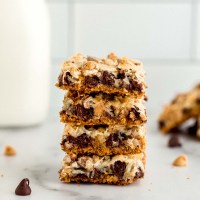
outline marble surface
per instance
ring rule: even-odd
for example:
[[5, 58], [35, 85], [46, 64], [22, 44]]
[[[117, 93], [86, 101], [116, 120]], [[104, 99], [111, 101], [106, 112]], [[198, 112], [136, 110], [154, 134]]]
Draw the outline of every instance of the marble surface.
[[[169, 136], [165, 136], [159, 133], [157, 129], [156, 119], [163, 105], [177, 93], [177, 91], [186, 90], [199, 80], [200, 68], [197, 64], [183, 64], [179, 63], [175, 64], [167, 64], [157, 63], [153, 64], [145, 63], [148, 76], [147, 82], [149, 87], [148, 91], [149, 101], [147, 105], [148, 114], [147, 135], [148, 142], [147, 155], [147, 166], [145, 178], [131, 185], [125, 186], [94, 185], [90, 184], [64, 184], [59, 182], [58, 175], [58, 171], [61, 165], [61, 161], [64, 155], [59, 146], [63, 125], [59, 123], [58, 112], [61, 105], [61, 97], [63, 93], [53, 88], [51, 100], [52, 105], [48, 120], [42, 125], [36, 127], [5, 129], [0, 129], [0, 200], [17, 200], [22, 199], [39, 200], [45, 199], [52, 200], [56, 199], [79, 200], [107, 200], [112, 199], [116, 200], [123, 199], [142, 199], [166, 200], [170, 199], [195, 200], [200, 198], [200, 192], [199, 188], [200, 182], [200, 141], [194, 139], [187, 136], [182, 136], [181, 141], [184, 147], [173, 149], [169, 149], [166, 145]], [[29, 178], [32, 191], [31, 196], [23, 197], [15, 196], [14, 191], [19, 182], [25, 177]], [[189, 160], [189, 166], [181, 168], [172, 167], [171, 163], [178, 155], [183, 153], [187, 155]], [[3, 147], [8, 144], [14, 146], [18, 154], [14, 157], [7, 157], [3, 155]]]

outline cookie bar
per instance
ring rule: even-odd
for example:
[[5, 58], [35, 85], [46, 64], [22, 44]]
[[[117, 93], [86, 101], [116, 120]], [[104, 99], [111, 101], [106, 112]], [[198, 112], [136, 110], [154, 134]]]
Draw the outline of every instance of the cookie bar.
[[100, 92], [111, 93], [130, 94], [138, 98], [143, 96], [145, 92], [146, 87], [144, 79], [145, 74], [142, 63], [138, 60], [125, 58], [118, 58], [115, 54], [111, 53], [104, 59], [95, 58], [90, 56], [86, 57], [80, 54], [78, 54], [67, 61], [63, 65], [56, 86], [62, 89], [67, 90], [75, 90], [83, 93]]
[[67, 183], [72, 182], [83, 182], [100, 183], [104, 183], [122, 185], [129, 184], [138, 179], [144, 177], [145, 163], [145, 156], [142, 152], [141, 154], [130, 155], [126, 155], [104, 156], [100, 157], [95, 155], [89, 156], [78, 156], [74, 154], [72, 155], [66, 155], [63, 161], [62, 169], [60, 171], [60, 180]]
[[197, 117], [200, 113], [200, 84], [199, 84], [189, 92], [177, 95], [173, 101], [168, 105], [166, 106], [160, 116], [158, 121], [160, 130], [163, 132], [168, 132], [172, 129], [176, 128], [188, 119], [192, 117]]
[[140, 153], [144, 151], [146, 146], [145, 132], [146, 130], [144, 126], [131, 126], [109, 125], [86, 125], [66, 124], [63, 135], [61, 145], [62, 149], [69, 154], [95, 154], [100, 156], [116, 154], [127, 154]]
[[81, 96], [74, 92], [69, 91], [65, 96], [63, 103], [64, 105], [61, 112], [60, 111], [61, 122], [68, 123], [76, 123], [85, 125], [102, 124], [106, 124], [110, 125], [113, 124], [126, 125], [124, 124], [131, 125], [138, 125], [142, 124], [146, 122], [146, 112], [143, 99], [133, 99], [133, 97], [114, 94], [97, 93], [93, 93]]

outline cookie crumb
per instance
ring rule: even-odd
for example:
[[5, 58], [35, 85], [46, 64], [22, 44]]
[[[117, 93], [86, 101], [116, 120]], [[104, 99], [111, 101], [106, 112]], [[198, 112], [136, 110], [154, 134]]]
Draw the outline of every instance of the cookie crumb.
[[16, 150], [11, 146], [5, 146], [4, 153], [4, 155], [9, 156], [15, 156], [16, 154]]
[[186, 155], [181, 155], [179, 156], [174, 160], [172, 164], [174, 165], [172, 166], [182, 167], [183, 166], [187, 166], [188, 164], [188, 159]]

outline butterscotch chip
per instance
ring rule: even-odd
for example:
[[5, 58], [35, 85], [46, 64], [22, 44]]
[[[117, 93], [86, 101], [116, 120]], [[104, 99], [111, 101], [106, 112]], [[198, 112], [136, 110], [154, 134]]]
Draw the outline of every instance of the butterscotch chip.
[[173, 163], [174, 166], [182, 167], [183, 166], [187, 166], [188, 164], [188, 159], [186, 155], [181, 155], [175, 159]]
[[4, 153], [4, 155], [9, 156], [15, 156], [16, 154], [16, 150], [11, 146], [5, 146]]

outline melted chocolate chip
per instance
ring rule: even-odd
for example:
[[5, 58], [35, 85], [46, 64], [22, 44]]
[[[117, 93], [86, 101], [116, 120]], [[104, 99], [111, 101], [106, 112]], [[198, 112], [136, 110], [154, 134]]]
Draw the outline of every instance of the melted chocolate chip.
[[98, 125], [93, 125], [93, 128], [97, 130], [97, 129], [102, 128], [108, 128], [109, 125], [104, 124], [100, 124]]
[[116, 162], [111, 167], [112, 170], [114, 175], [115, 175], [120, 179], [122, 179], [125, 172], [126, 167], [126, 163], [125, 162], [117, 161]]
[[124, 70], [120, 70], [117, 76], [117, 79], [124, 79], [125, 78], [125, 74]]
[[87, 147], [91, 144], [90, 143], [91, 138], [86, 135], [88, 134], [84, 133], [83, 134], [77, 137], [77, 144], [82, 148]]
[[115, 99], [115, 95], [113, 94], [103, 94], [103, 98], [109, 101], [113, 101]]
[[85, 133], [81, 134], [81, 135], [77, 137], [69, 136], [71, 135], [67, 136], [67, 138], [62, 141], [61, 145], [65, 143], [66, 142], [67, 142], [78, 145], [80, 148], [84, 148], [89, 146], [91, 143], [91, 137], [90, 137]]
[[72, 81], [70, 80], [71, 76], [70, 72], [66, 72], [66, 74], [64, 78], [64, 81], [66, 85], [68, 85], [72, 84]]
[[118, 146], [118, 147], [122, 145], [124, 140], [127, 140], [128, 138], [126, 134], [121, 132], [117, 133], [111, 133], [107, 139], [106, 142], [106, 146], [109, 147], [114, 147]]
[[88, 179], [88, 177], [84, 174], [77, 174], [73, 176], [80, 179], [80, 180], [83, 179]]
[[173, 134], [173, 136], [172, 134], [168, 142], [168, 147], [174, 148], [175, 147], [181, 147], [182, 146], [180, 142], [179, 143], [179, 139], [178, 136]]
[[101, 177], [102, 173], [102, 172], [95, 168], [91, 176], [91, 178], [95, 179], [99, 179]]
[[83, 106], [79, 104], [77, 104], [77, 105], [73, 107], [72, 112], [72, 114], [76, 115], [76, 116], [81, 118], [85, 121], [91, 119], [93, 117], [94, 113], [94, 109], [92, 108], [87, 109]]
[[102, 84], [107, 85], [113, 85], [115, 81], [114, 78], [115, 80], [115, 76], [113, 74], [106, 71], [105, 70], [102, 74], [101, 80]]
[[144, 176], [144, 172], [140, 169], [142, 168], [138, 168], [139, 171], [137, 172], [136, 173], [134, 178], [139, 179], [137, 178], [142, 178]]
[[21, 196], [26, 196], [31, 194], [31, 189], [29, 185], [29, 179], [26, 178], [22, 180], [17, 187], [15, 191], [15, 194]]
[[94, 87], [98, 85], [99, 83], [99, 78], [96, 76], [86, 76], [85, 79], [85, 85], [89, 87]]
[[[131, 108], [130, 113], [132, 112], [135, 116], [136, 119], [139, 119], [140, 117], [140, 115], [139, 108], [135, 106], [136, 107]], [[129, 115], [130, 115], [130, 114], [129, 113]]]
[[130, 91], [134, 90], [138, 91], [142, 91], [142, 84], [141, 84], [136, 81], [132, 79], [129, 80], [130, 84], [125, 88]]

